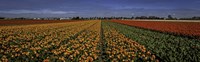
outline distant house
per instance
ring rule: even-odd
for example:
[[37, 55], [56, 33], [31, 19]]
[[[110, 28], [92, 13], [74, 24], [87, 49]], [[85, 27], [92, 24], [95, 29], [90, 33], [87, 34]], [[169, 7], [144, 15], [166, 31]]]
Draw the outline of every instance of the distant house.
[[32, 18], [35, 20], [41, 20], [41, 18]]
[[59, 20], [70, 20], [72, 18], [59, 18]]

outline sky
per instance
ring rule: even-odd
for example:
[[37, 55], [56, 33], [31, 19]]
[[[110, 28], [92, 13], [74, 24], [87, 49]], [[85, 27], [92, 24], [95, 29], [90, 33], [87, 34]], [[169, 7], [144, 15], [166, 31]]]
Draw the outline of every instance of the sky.
[[85, 17], [107, 17], [114, 16], [121, 17], [144, 16], [151, 16], [168, 17], [166, 16], [171, 15], [174, 17], [179, 17], [177, 18], [183, 17], [187, 17], [200, 16], [200, 0], [0, 0], [0, 17], [72, 17], [76, 16]]

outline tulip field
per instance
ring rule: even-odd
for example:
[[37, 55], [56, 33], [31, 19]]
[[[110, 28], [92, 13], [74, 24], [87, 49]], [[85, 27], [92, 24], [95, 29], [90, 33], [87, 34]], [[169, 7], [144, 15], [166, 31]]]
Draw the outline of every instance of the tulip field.
[[[48, 23], [43, 22], [39, 22], [32, 24], [31, 22], [25, 25], [18, 23], [15, 25], [0, 25], [0, 62], [38, 62], [36, 61], [43, 62], [200, 62], [200, 40], [198, 37], [199, 33], [195, 33], [199, 31], [199, 29], [192, 33], [190, 37], [183, 36], [179, 36], [179, 34], [189, 35], [191, 33], [182, 31], [178, 34], [173, 34], [165, 33], [164, 34], [165, 30], [159, 32], [160, 29], [155, 29], [151, 30], [143, 28], [137, 28], [141, 26], [133, 23], [127, 24], [120, 21], [95, 20], [94, 20], [90, 20], [86, 21], [72, 21], [68, 22], [64, 21], [55, 23], [56, 21]], [[194, 34], [195, 38], [189, 38], [193, 36]], [[16, 23], [11, 23], [14, 24]], [[199, 23], [194, 23], [197, 24]]]
[[116, 22], [132, 26], [134, 26], [147, 29], [154, 30], [162, 32], [167, 32], [165, 33], [180, 35], [185, 36], [200, 37], [200, 27], [197, 26], [200, 26], [200, 22], [182, 22], [178, 21], [180, 22], [173, 21], [169, 22], [170, 21], [166, 22], [168, 21], [163, 22], [157, 21], [130, 21], [132, 20], [124, 21], [117, 20], [113, 20], [111, 21]]
[[56, 23], [69, 22], [80, 21], [78, 20], [0, 20], [0, 26], [14, 25], [22, 25], [35, 24], [39, 24], [52, 23]]

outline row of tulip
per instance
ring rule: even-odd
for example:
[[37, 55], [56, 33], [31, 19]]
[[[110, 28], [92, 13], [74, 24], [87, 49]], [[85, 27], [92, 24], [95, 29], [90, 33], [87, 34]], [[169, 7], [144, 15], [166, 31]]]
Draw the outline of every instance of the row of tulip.
[[[51, 60], [51, 58], [55, 59], [57, 57], [59, 58], [58, 59], [64, 61], [65, 61], [69, 62], [67, 61], [80, 62], [88, 62], [99, 61], [100, 51], [98, 47], [98, 45], [100, 38], [100, 29], [101, 25], [100, 27], [101, 22], [100, 21], [96, 21], [96, 23], [92, 25], [88, 28], [79, 33], [75, 38], [72, 38], [68, 40], [66, 44], [62, 45], [57, 49], [52, 50], [52, 52], [56, 55], [57, 55], [56, 57], [48, 57], [47, 60]], [[59, 56], [61, 57], [59, 57], [58, 56]]]
[[[60, 47], [61, 49], [64, 45], [69, 44], [69, 40], [81, 32], [88, 28], [97, 23], [98, 22], [90, 21], [86, 21], [82, 22], [75, 22], [61, 23], [45, 24], [31, 25], [13, 26], [4, 26], [0, 28], [0, 56], [1, 60], [5, 61], [10, 60], [15, 61], [19, 60], [20, 61], [31, 61], [29, 60], [37, 61], [41, 61], [49, 57], [53, 57], [58, 54]], [[53, 51], [57, 50], [57, 52], [55, 52]]]
[[64, 23], [42, 24], [31, 25], [11, 26], [1, 26], [0, 29], [0, 33], [4, 33], [0, 35], [0, 61], [7, 62], [7, 61], [12, 62], [12, 61], [27, 62], [31, 61], [36, 62], [34, 61], [39, 61], [50, 62], [48, 61], [57, 62], [93, 62], [98, 61], [96, 62], [112, 61], [116, 62], [117, 61], [124, 61], [128, 62], [133, 61], [150, 61], [159, 62], [159, 59], [150, 51], [144, 46], [131, 39], [130, 39], [119, 31], [118, 32], [117, 28], [110, 23], [106, 22], [96, 21], [92, 21], [72, 22]]
[[103, 33], [105, 42], [104, 41], [104, 45], [105, 49], [104, 50], [106, 57], [104, 57], [104, 61], [114, 61], [112, 62], [120, 61], [124, 61], [128, 62], [133, 61], [154, 61], [158, 62], [160, 60], [156, 59], [156, 56], [149, 51], [147, 50], [146, 49], [143, 45], [141, 45], [138, 43], [128, 38], [124, 35], [122, 34], [114, 28], [109, 25], [108, 23], [104, 22], [102, 22]]
[[132, 39], [143, 45], [149, 50], [157, 56], [155, 57], [158, 57], [160, 61], [167, 62], [200, 62], [200, 44], [200, 40], [197, 38], [191, 38], [179, 36], [172, 35], [167, 33], [163, 33], [155, 31], [144, 29], [136, 27], [130, 26], [124, 24], [124, 25], [118, 23], [108, 22], [104, 22], [106, 23], [110, 25], [110, 26], [114, 28], [118, 31], [123, 34], [127, 37]]

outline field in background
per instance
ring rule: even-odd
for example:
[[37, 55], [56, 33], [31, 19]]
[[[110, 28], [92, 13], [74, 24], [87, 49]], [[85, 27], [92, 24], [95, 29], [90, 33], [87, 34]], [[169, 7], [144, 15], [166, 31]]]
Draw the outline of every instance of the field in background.
[[39, 24], [52, 23], [57, 23], [68, 22], [79, 21], [81, 20], [0, 20], [0, 26], [13, 25], [22, 25], [35, 24]]
[[[200, 40], [197, 38], [199, 34], [199, 30], [198, 29], [199, 23], [185, 22], [147, 22], [116, 20], [108, 21], [92, 20], [75, 22], [67, 21], [32, 21], [34, 20], [29, 21], [25, 21], [18, 22], [14, 22], [8, 21], [6, 26], [0, 26], [0, 61], [6, 62], [7, 61], [21, 61], [19, 62], [28, 61], [48, 61], [46, 62], [52, 61], [54, 62], [59, 61], [63, 61], [70, 62], [68, 61], [79, 62], [86, 62], [90, 61], [91, 62], [95, 61], [100, 62], [109, 61], [107, 62], [114, 61], [125, 61], [129, 62], [136, 61], [136, 62], [140, 61], [144, 61], [144, 62], [148, 61], [157, 62], [161, 61], [170, 62], [199, 62], [200, 56]], [[195, 36], [194, 38], [187, 37], [183, 36], [177, 36], [180, 34], [188, 35], [189, 32], [189, 36]], [[178, 34], [169, 34], [172, 32]], [[190, 32], [187, 31], [190, 30]]]
[[159, 21], [163, 22], [161, 21], [168, 22], [200, 22], [200, 20], [151, 20], [145, 19], [147, 20], [143, 19], [136, 19], [134, 20], [125, 20], [128, 21]]
[[200, 27], [197, 26], [200, 26], [200, 22], [180, 22], [172, 21], [174, 22], [168, 21], [124, 21], [116, 20], [112, 20], [112, 22], [115, 22], [124, 24], [128, 25], [142, 28], [147, 29], [154, 30], [162, 32], [166, 32], [180, 35], [191, 36], [195, 36], [199, 37], [200, 35]]

